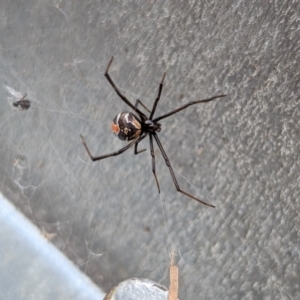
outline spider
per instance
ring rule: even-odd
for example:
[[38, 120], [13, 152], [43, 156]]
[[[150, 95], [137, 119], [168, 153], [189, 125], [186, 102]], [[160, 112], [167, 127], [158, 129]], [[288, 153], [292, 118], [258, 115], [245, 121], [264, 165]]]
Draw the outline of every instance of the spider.
[[[93, 162], [121, 154], [130, 148], [134, 145], [134, 154], [136, 155], [147, 150], [145, 149], [138, 151], [138, 144], [147, 136], [149, 136], [150, 142], [150, 151], [152, 158], [152, 170], [159, 193], [160, 193], [160, 186], [156, 175], [155, 162], [155, 157], [153, 143], [153, 138], [154, 138], [161, 152], [166, 164], [169, 169], [172, 178], [177, 191], [203, 204], [214, 208], [215, 206], [197, 198], [181, 189], [176, 178], [172, 167], [161, 143], [158, 137], [157, 133], [161, 131], [161, 125], [159, 121], [177, 113], [178, 112], [185, 109], [190, 106], [195, 104], [209, 102], [217, 98], [225, 97], [227, 95], [218, 95], [207, 99], [194, 101], [188, 103], [176, 109], [157, 118], [153, 118], [157, 105], [160, 99], [161, 94], [166, 73], [164, 73], [159, 86], [158, 94], [155, 100], [151, 111], [139, 100], [137, 100], [134, 106], [119, 90], [112, 79], [109, 74], [109, 70], [114, 58], [113, 56], [108, 64], [104, 75], [107, 79], [118, 95], [137, 115], [130, 112], [121, 112], [115, 117], [111, 125], [111, 128], [114, 134], [120, 139], [124, 141], [131, 141], [128, 145], [115, 152], [99, 156], [93, 156], [90, 151], [85, 141], [84, 137], [80, 135], [83, 144], [89, 156]], [[150, 114], [149, 117], [139, 110], [138, 105], [142, 105]]]

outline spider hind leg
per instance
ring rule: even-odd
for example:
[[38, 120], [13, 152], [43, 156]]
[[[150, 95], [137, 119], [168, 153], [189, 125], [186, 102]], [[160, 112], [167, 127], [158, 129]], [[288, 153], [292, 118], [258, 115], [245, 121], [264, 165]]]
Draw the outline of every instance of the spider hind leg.
[[145, 110], [146, 110], [150, 113], [152, 112], [138, 99], [137, 99], [135, 104], [135, 108], [139, 109], [138, 108], [138, 106], [139, 104], [143, 106]]
[[141, 153], [145, 151], [147, 150], [145, 149], [141, 149], [143, 150], [138, 151], [138, 146], [139, 142], [136, 142], [135, 144], [134, 151], [135, 156], [136, 155]]
[[90, 151], [87, 145], [83, 136], [81, 135], [80, 135], [82, 142], [89, 156], [93, 162], [96, 161], [110, 157], [119, 155], [126, 151], [136, 143], [138, 143], [146, 137], [146, 135], [142, 135], [137, 138], [130, 143], [125, 146], [117, 151], [105, 155], [97, 156], [93, 156]]
[[144, 116], [146, 119], [146, 116], [136, 107], [122, 94], [114, 82], [109, 74], [109, 70], [114, 58], [113, 56], [109, 62], [104, 75], [106, 75], [105, 76], [120, 98], [132, 109], [137, 113], [140, 115]]

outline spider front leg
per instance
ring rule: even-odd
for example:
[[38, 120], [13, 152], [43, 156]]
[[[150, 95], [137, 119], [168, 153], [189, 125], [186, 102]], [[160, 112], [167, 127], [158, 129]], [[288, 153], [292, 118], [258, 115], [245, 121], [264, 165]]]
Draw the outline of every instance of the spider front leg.
[[146, 135], [139, 136], [139, 137], [134, 140], [126, 146], [115, 152], [104, 155], [98, 156], [93, 156], [90, 151], [87, 145], [83, 136], [81, 135], [80, 135], [82, 142], [86, 150], [92, 161], [96, 161], [110, 157], [119, 155], [120, 154], [124, 152], [134, 145], [136, 143], [138, 143], [146, 137]]
[[199, 100], [190, 102], [172, 111], [159, 117], [154, 119], [153, 121], [156, 122], [160, 121], [160, 120], [168, 117], [174, 114], [175, 114], [180, 111], [185, 109], [190, 106], [193, 105], [201, 103], [204, 103], [212, 101], [218, 98], [225, 97], [227, 96], [225, 95], [218, 95], [207, 99]]
[[[181, 189], [178, 183], [174, 173], [173, 168], [172, 168], [168, 158], [157, 135], [155, 133], [153, 134], [155, 139], [162, 154], [166, 164], [168, 167], [170, 172], [175, 186], [178, 192], [179, 192], [199, 202], [203, 204], [211, 207], [215, 207], [215, 206], [205, 202], [204, 201], [197, 198], [186, 192]], [[151, 138], [151, 135], [150, 136]]]
[[158, 94], [156, 99], [153, 105], [153, 106], [149, 119], [153, 120], [152, 119], [154, 114], [159, 100], [160, 100], [161, 92], [162, 92], [163, 84], [165, 77], [166, 73], [166, 71], [163, 75], [159, 88]]
[[155, 165], [155, 156], [154, 152], [153, 141], [152, 134], [149, 135], [150, 141], [150, 148], [152, 159], [152, 171], [154, 175], [158, 190], [159, 194], [160, 192], [160, 188], [156, 174]]

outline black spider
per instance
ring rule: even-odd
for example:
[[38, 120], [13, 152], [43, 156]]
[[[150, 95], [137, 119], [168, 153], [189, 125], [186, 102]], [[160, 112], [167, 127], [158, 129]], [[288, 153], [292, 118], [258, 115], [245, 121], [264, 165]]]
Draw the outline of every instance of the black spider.
[[[152, 159], [152, 171], [154, 175], [159, 193], [160, 193], [160, 189], [155, 170], [155, 158], [153, 144], [153, 136], [157, 144], [168, 167], [177, 191], [207, 206], [216, 207], [199, 199], [184, 191], [180, 188], [168, 158], [156, 133], [161, 131], [161, 124], [157, 122], [168, 117], [192, 105], [205, 102], [209, 102], [217, 98], [221, 98], [227, 95], [219, 95], [207, 99], [190, 102], [168, 113], [153, 119], [154, 114], [159, 100], [160, 98], [164, 79], [166, 74], [165, 72], [160, 84], [158, 94], [151, 111], [139, 100], [137, 100], [135, 106], [121, 93], [111, 78], [108, 72], [114, 58], [112, 57], [107, 67], [105, 74], [106, 77], [121, 99], [133, 110], [137, 113], [139, 117], [129, 112], [124, 112], [120, 113], [115, 117], [111, 126], [112, 130], [119, 139], [124, 140], [131, 141], [128, 145], [115, 152], [99, 156], [93, 156], [90, 151], [82, 135], [80, 135], [84, 146], [88, 154], [93, 161], [104, 159], [112, 156], [116, 156], [122, 153], [134, 145], [135, 145], [134, 154], [138, 154], [146, 150], [145, 149], [138, 151], [137, 148], [139, 143], [148, 135], [150, 139], [150, 148]], [[138, 104], [141, 104], [151, 115], [148, 117], [138, 109]]]

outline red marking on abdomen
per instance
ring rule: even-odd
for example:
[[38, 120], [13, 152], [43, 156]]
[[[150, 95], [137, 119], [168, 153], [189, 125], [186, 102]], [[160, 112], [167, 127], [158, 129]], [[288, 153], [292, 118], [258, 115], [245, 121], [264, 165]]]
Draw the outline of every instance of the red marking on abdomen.
[[113, 134], [114, 132], [117, 136], [120, 131], [120, 129], [119, 125], [112, 122], [111, 125], [111, 129], [113, 132]]

